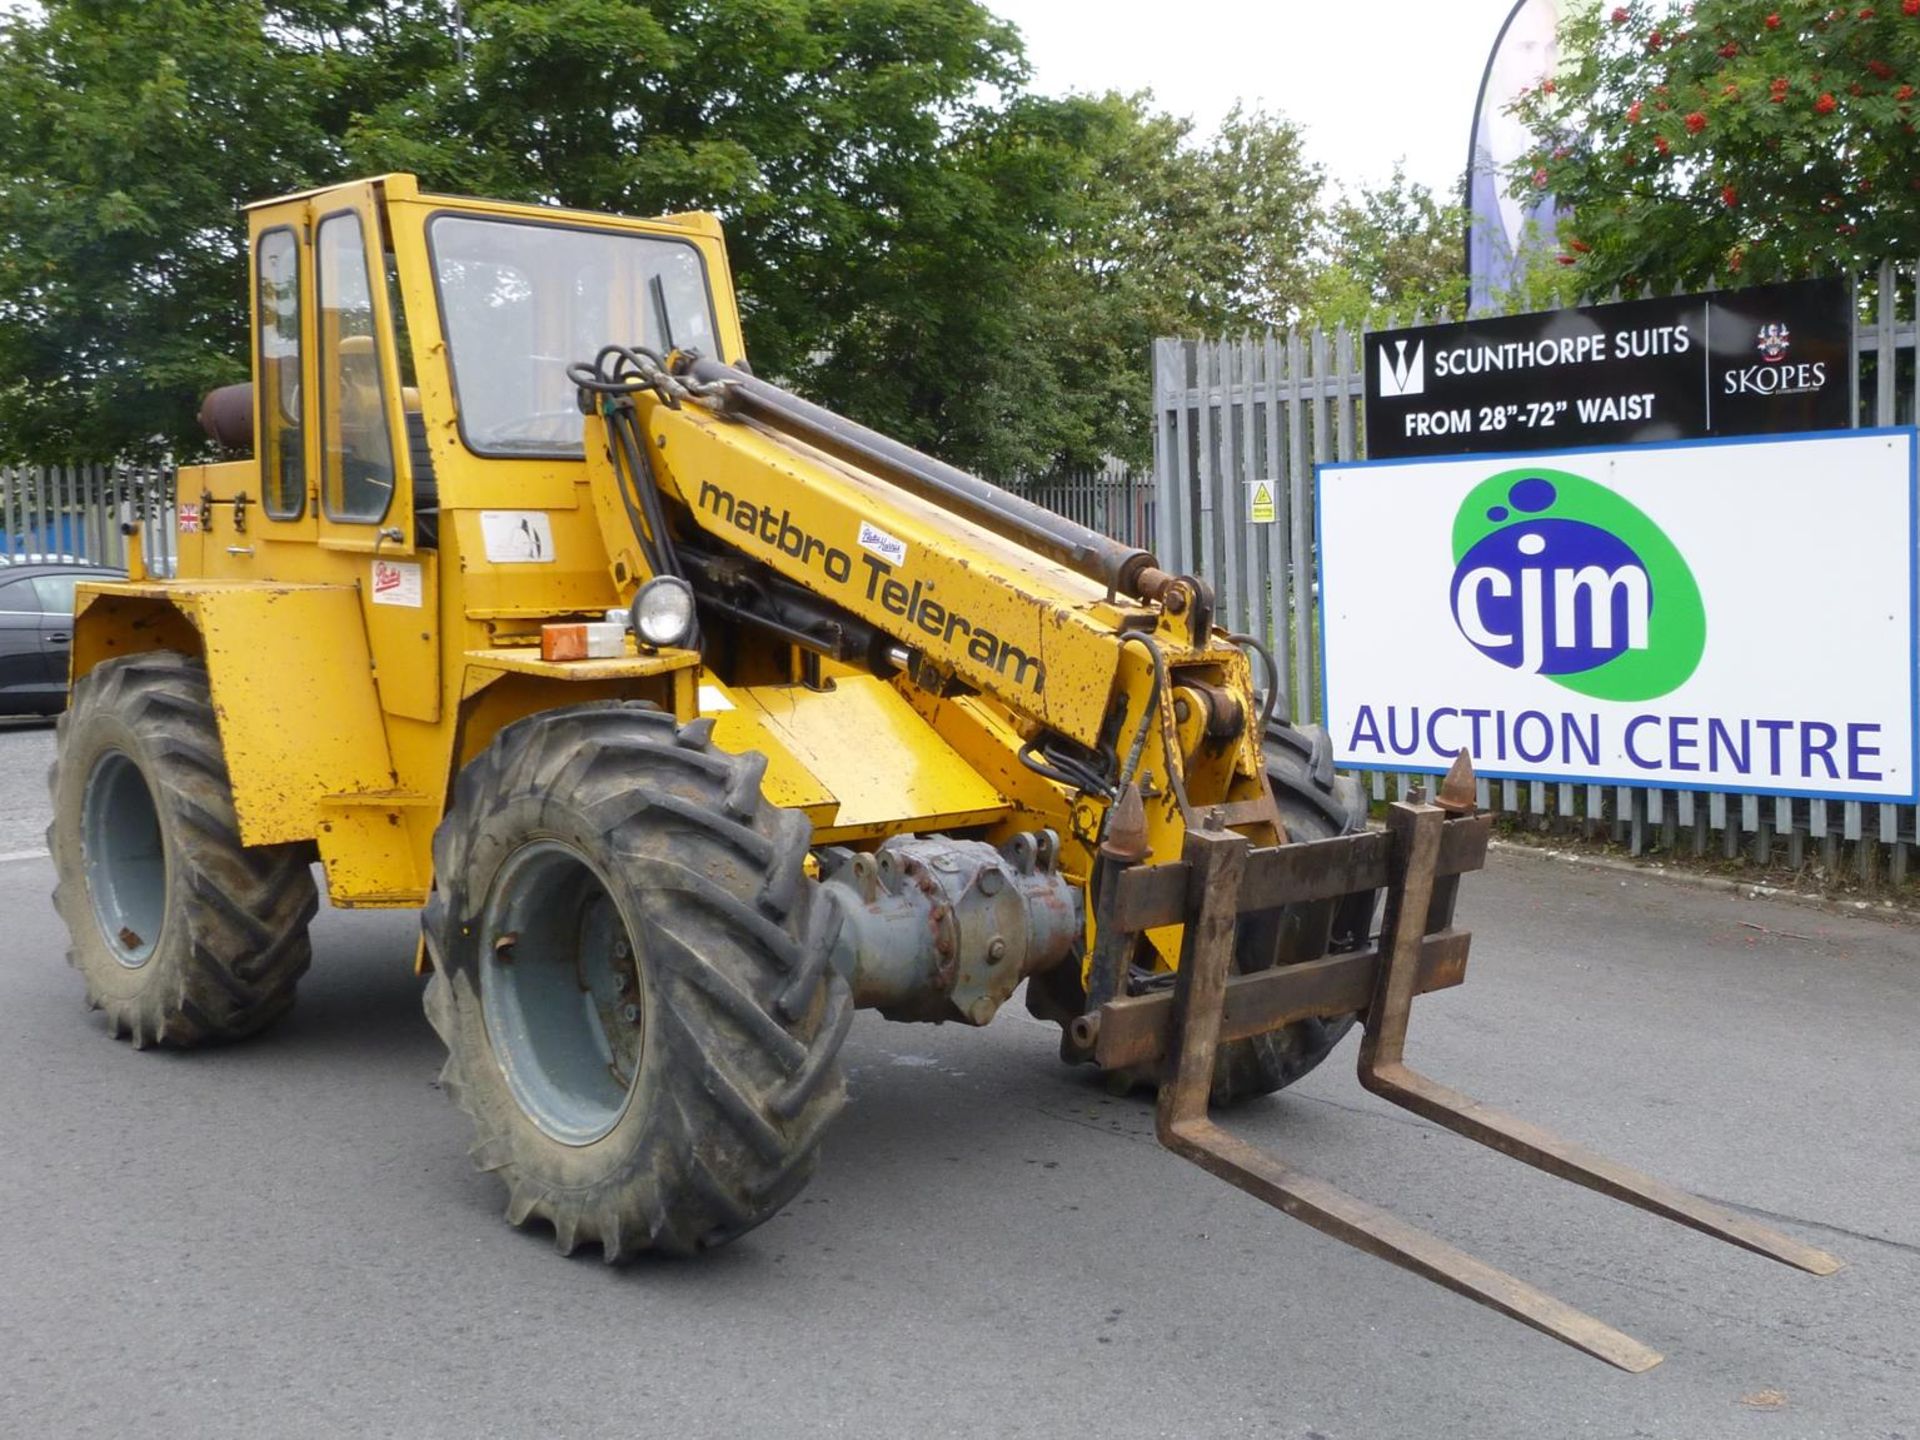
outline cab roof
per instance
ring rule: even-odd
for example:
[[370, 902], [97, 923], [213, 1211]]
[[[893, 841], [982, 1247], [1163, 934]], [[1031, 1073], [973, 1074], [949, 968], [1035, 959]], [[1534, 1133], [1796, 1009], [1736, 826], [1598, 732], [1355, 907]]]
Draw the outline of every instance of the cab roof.
[[403, 171], [346, 180], [243, 204], [243, 212], [251, 212], [371, 184], [383, 189], [389, 197], [406, 199], [423, 198], [444, 200], [455, 203], [474, 203], [540, 217], [574, 217], [588, 221], [618, 220], [667, 225], [701, 233], [716, 232], [717, 218], [706, 212], [685, 212], [645, 218], [559, 206], [421, 191], [416, 175]]

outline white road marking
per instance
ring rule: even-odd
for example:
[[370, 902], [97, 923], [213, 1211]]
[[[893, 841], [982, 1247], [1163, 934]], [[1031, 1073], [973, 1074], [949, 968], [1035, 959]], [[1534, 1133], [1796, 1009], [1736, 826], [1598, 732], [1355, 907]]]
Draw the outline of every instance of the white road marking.
[[48, 858], [49, 852], [45, 849], [28, 850], [0, 853], [0, 863], [5, 863]]

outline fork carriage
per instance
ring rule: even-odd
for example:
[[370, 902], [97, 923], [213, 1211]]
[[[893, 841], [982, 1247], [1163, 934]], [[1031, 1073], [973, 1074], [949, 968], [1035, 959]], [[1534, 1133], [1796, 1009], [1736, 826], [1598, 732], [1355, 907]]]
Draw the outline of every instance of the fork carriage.
[[[1408, 1269], [1626, 1371], [1641, 1372], [1659, 1364], [1662, 1355], [1610, 1326], [1227, 1133], [1207, 1113], [1217, 1047], [1303, 1019], [1361, 1015], [1365, 1033], [1358, 1057], [1358, 1078], [1367, 1090], [1448, 1129], [1545, 1171], [1815, 1275], [1832, 1274], [1842, 1261], [1437, 1083], [1406, 1065], [1403, 1056], [1413, 996], [1462, 983], [1471, 935], [1452, 924], [1459, 878], [1484, 865], [1492, 821], [1474, 808], [1474, 779], [1463, 753], [1431, 803], [1421, 791], [1391, 806], [1385, 830], [1297, 845], [1258, 847], [1222, 826], [1189, 831], [1181, 862], [1119, 870], [1102, 913], [1124, 934], [1186, 921], [1181, 963], [1171, 990], [1110, 1000], [1079, 1024], [1075, 1037], [1104, 1068], [1161, 1064], [1155, 1128], [1162, 1145], [1317, 1230]], [[1246, 975], [1231, 974], [1238, 917], [1287, 904], [1329, 900], [1381, 888], [1387, 891], [1381, 929], [1372, 946]]]

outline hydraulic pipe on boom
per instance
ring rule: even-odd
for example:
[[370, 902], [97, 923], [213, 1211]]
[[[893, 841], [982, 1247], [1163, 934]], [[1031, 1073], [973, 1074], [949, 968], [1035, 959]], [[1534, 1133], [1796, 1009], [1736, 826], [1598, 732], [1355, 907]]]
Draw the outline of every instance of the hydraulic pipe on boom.
[[1169, 579], [1149, 552], [1118, 542], [732, 366], [710, 358], [696, 356], [685, 362], [684, 372], [699, 384], [722, 384], [720, 405], [728, 413], [751, 420], [881, 476], [910, 493], [940, 505], [997, 534], [1018, 543], [1119, 593], [1147, 600], [1158, 599]]

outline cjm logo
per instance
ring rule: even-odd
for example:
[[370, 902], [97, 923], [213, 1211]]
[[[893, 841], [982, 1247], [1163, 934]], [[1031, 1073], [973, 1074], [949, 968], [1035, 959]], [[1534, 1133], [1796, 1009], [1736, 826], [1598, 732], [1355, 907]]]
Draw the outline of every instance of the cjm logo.
[[1379, 372], [1379, 392], [1382, 397], [1403, 397], [1419, 395], [1424, 392], [1424, 341], [1416, 344], [1410, 358], [1407, 353], [1407, 340], [1394, 341], [1395, 351], [1391, 356], [1384, 342], [1378, 348]]
[[[1453, 599], [1462, 633], [1482, 652], [1519, 671], [1534, 674], [1590, 669], [1624, 651], [1648, 649], [1651, 591], [1646, 573], [1635, 557], [1607, 556], [1622, 563], [1593, 563], [1591, 538], [1564, 523], [1541, 522], [1514, 536], [1509, 555], [1490, 555], [1458, 576]], [[1589, 554], [1548, 554], [1549, 548], [1567, 552], [1585, 548]]]
[[1704, 651], [1705, 617], [1697, 584], [1679, 551], [1651, 519], [1613, 491], [1568, 472], [1525, 469], [1506, 472], [1476, 486], [1455, 518], [1451, 607], [1461, 634], [1484, 656], [1520, 674], [1539, 675], [1580, 693], [1604, 699], [1639, 700], [1666, 694], [1690, 678]]

